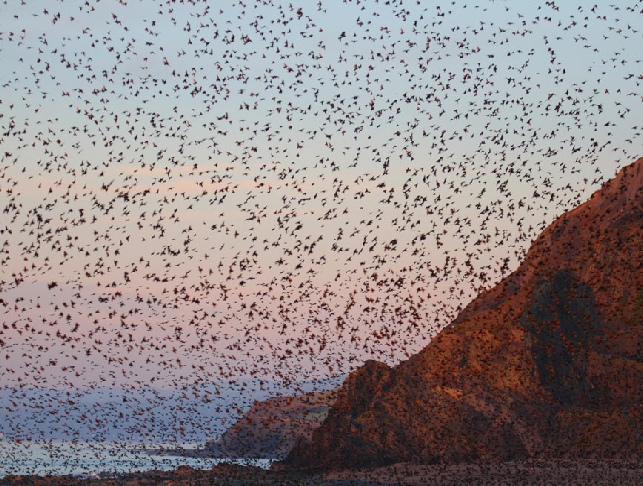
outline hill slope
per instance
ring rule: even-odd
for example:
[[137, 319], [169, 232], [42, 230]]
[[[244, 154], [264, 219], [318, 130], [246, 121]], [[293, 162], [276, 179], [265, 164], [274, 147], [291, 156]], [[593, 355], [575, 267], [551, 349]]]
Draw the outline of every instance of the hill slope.
[[535, 240], [519, 268], [493, 288], [481, 294], [421, 352], [394, 368], [370, 361], [347, 377], [325, 422], [313, 432], [311, 443], [300, 441], [282, 464], [287, 468], [330, 469], [383, 465], [400, 462], [451, 463], [478, 461], [498, 461], [526, 458], [633, 457], [643, 453], [641, 438], [643, 365], [642, 359], [643, 311], [643, 245], [643, 158], [626, 167], [582, 205], [562, 215]]
[[329, 408], [336, 400], [336, 390], [312, 392], [297, 396], [274, 397], [263, 401], [257, 401], [244, 416], [223, 433], [219, 440], [210, 442], [206, 446], [207, 452], [212, 455], [229, 458], [284, 458], [298, 440], [310, 440], [314, 429], [326, 418]]

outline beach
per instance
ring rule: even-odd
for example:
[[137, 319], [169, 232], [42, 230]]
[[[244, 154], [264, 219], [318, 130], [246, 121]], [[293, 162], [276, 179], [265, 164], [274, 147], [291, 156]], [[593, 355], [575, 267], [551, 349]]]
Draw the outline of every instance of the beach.
[[206, 484], [239, 485], [244, 484], [267, 485], [273, 484], [340, 485], [364, 486], [369, 485], [424, 485], [429, 484], [441, 486], [466, 484], [487, 485], [599, 485], [611, 486], [616, 484], [625, 486], [639, 484], [643, 469], [638, 461], [604, 461], [587, 460], [583, 461], [532, 461], [491, 464], [433, 465], [397, 464], [381, 468], [318, 473], [270, 470], [257, 467], [228, 464], [220, 464], [208, 470], [196, 470], [189, 467], [182, 467], [173, 471], [150, 471], [106, 476], [78, 477], [6, 477], [0, 481], [0, 485], [37, 485], [41, 486], [98, 484], [108, 486], [125, 485], [178, 484], [187, 485]]

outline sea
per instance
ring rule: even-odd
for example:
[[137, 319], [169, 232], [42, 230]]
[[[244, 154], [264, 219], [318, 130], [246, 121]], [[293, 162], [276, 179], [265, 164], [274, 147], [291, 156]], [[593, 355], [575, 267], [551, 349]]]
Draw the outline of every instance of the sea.
[[0, 480], [8, 475], [71, 475], [79, 477], [104, 477], [125, 473], [155, 470], [173, 470], [182, 466], [208, 470], [222, 462], [269, 468], [273, 461], [269, 459], [221, 459], [194, 457], [168, 454], [168, 450], [184, 451], [198, 448], [196, 444], [145, 444], [141, 443], [103, 442], [98, 443], [77, 441], [12, 441], [0, 440]]

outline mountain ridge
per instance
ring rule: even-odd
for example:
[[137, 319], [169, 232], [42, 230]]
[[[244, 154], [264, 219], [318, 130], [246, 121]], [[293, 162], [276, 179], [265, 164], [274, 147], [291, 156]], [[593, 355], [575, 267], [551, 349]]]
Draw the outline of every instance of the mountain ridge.
[[398, 462], [446, 463], [503, 461], [539, 457], [608, 457], [639, 455], [643, 450], [640, 431], [643, 420], [638, 383], [643, 382], [641, 307], [643, 303], [641, 262], [643, 255], [640, 245], [643, 225], [643, 158], [639, 158], [602, 186], [588, 201], [560, 216], [536, 238], [519, 267], [494, 287], [481, 293], [423, 350], [391, 369], [383, 363], [369, 362], [348, 376], [325, 422], [313, 432], [311, 443], [300, 441], [278, 468], [333, 469], [381, 466]]

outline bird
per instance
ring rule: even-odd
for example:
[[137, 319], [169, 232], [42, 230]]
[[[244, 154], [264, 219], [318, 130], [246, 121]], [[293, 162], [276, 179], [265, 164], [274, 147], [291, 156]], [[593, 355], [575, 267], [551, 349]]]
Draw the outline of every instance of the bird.
[[[2, 36], [4, 67], [0, 85], [0, 193], [0, 353], [7, 363], [0, 377], [1, 404], [8, 404], [6, 436], [20, 440], [45, 438], [91, 441], [205, 442], [223, 431], [259, 398], [296, 389], [332, 389], [362, 362], [373, 358], [394, 365], [420, 351], [478, 294], [513, 272], [538, 234], [558, 215], [576, 205], [640, 152], [640, 53], [642, 18], [638, 3], [599, 4], [541, 2], [522, 8], [486, 0], [433, 5], [398, 1], [290, 3], [234, 1], [215, 7], [200, 2], [147, 4], [87, 1], [44, 8], [25, 1], [0, 6], [9, 22]], [[27, 463], [30, 450], [21, 448], [16, 459]]]

